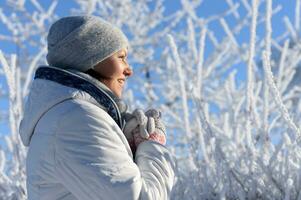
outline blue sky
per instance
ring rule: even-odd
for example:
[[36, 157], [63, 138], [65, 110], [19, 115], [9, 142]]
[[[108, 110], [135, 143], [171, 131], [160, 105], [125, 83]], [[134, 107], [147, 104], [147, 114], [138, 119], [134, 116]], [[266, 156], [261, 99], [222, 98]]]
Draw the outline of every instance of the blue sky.
[[[283, 33], [285, 28], [283, 20], [283, 16], [288, 16], [293, 24], [294, 24], [295, 0], [273, 0], [273, 8], [280, 4], [282, 5], [282, 9], [280, 12], [273, 16], [272, 27], [273, 25], [273, 39]], [[197, 13], [200, 16], [204, 18], [215, 14], [224, 12], [228, 7], [225, 0], [204, 0], [202, 5], [199, 9]], [[70, 14], [70, 9], [77, 6], [73, 1], [69, 0], [60, 0], [56, 9], [56, 14], [61, 17], [66, 16]], [[15, 53], [15, 47], [11, 43], [0, 41], [0, 48], [3, 52], [8, 53]], [[168, 0], [166, 4], [166, 13], [172, 12], [177, 9], [181, 6], [179, 2], [180, 1]], [[219, 23], [216, 22], [211, 24], [209, 28], [215, 31], [217, 37], [221, 38], [224, 34]], [[236, 38], [239, 43], [248, 43], [249, 39], [248, 29], [246, 29]], [[0, 120], [0, 135], [8, 132], [7, 120]], [[231, 16], [225, 18], [230, 27], [236, 23], [235, 17]], [[6, 27], [0, 22], [0, 34], [3, 35], [8, 34]], [[7, 108], [7, 101], [4, 99], [0, 99], [0, 110]], [[258, 27], [258, 34], [263, 37], [264, 34], [264, 23]], [[4, 0], [0, 1], [0, 8], [6, 13], [10, 11], [4, 6], [5, 2]], [[49, 0], [40, 0], [41, 4], [46, 8], [50, 5], [51, 1]], [[2, 87], [6, 88], [5, 81], [3, 77], [0, 78], [0, 83]], [[245, 79], [244, 71], [241, 71], [240, 79]], [[27, 3], [27, 7], [30, 11], [33, 9], [31, 4]], [[264, 11], [264, 7], [260, 7], [260, 11]], [[244, 12], [242, 6], [239, 12]]]

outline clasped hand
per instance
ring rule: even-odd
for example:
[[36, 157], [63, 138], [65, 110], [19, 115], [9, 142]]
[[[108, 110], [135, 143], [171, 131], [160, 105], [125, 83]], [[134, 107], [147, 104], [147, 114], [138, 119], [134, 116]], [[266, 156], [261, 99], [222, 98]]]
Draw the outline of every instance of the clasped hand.
[[164, 124], [162, 123], [160, 110], [159, 111], [155, 109], [150, 109], [144, 113], [142, 109], [137, 109], [131, 114], [132, 113], [127, 113], [125, 114], [125, 118], [126, 124], [123, 130], [124, 133], [128, 141], [133, 152], [135, 152], [136, 149], [140, 143], [147, 140], [151, 140], [159, 143], [165, 145], [166, 143], [166, 133]]

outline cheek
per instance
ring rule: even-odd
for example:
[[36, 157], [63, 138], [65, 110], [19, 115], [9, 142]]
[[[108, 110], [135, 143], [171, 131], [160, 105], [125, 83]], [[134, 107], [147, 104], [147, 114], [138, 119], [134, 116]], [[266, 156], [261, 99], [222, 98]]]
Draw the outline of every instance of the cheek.
[[111, 78], [115, 75], [118, 70], [118, 62], [117, 64], [116, 60], [110, 59], [108, 59], [104, 61], [98, 65], [96, 69], [98, 73], [99, 73], [105, 77], [107, 78]]
[[117, 62], [113, 64], [115, 65], [112, 66], [112, 70], [113, 74], [114, 74], [120, 77], [121, 74], [122, 76], [124, 69], [124, 68], [122, 64], [123, 63]]
[[121, 85], [120, 84], [117, 79], [118, 78], [114, 79], [116, 78], [113, 78], [109, 79], [101, 81], [103, 83], [109, 88], [113, 91], [117, 91], [122, 89]]
[[107, 75], [112, 78], [120, 78], [120, 77], [123, 73], [123, 69], [121, 64], [117, 62], [113, 62], [115, 63], [112, 63], [107, 71]]

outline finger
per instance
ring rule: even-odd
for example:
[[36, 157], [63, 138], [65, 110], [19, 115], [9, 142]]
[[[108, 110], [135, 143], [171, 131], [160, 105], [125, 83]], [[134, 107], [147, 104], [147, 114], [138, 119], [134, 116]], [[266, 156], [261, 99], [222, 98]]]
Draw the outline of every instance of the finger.
[[126, 135], [130, 135], [133, 130], [139, 125], [136, 118], [133, 118], [127, 122], [125, 126], [123, 131], [125, 134]]
[[140, 136], [145, 139], [147, 139], [149, 137], [149, 133], [148, 133], [147, 129], [146, 125], [147, 127], [147, 123], [143, 123], [145, 124], [141, 124], [139, 125], [140, 131]]
[[155, 119], [156, 132], [158, 130], [159, 130], [164, 134], [166, 134], [166, 129], [164, 123], [159, 119]]
[[133, 113], [135, 117], [136, 118], [139, 125], [143, 124], [147, 122], [147, 118], [144, 113], [143, 110], [139, 109], [136, 109]]
[[155, 126], [155, 119], [152, 117], [148, 117], [147, 128], [148, 133], [150, 134], [154, 132], [156, 127]]
[[148, 112], [147, 110], [145, 114], [147, 117], [160, 118], [161, 114], [161, 112], [159, 110], [155, 109], [151, 108], [153, 109], [149, 109]]

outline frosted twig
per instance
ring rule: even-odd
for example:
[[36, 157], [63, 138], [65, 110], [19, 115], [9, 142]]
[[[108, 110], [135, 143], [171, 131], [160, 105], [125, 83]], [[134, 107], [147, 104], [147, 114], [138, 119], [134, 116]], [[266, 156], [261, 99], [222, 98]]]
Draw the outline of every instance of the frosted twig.
[[249, 13], [251, 13], [252, 10], [250, 9], [252, 9], [247, 0], [241, 0], [242, 3], [248, 12]]
[[174, 59], [175, 59], [176, 69], [178, 73], [180, 86], [181, 94], [183, 111], [184, 113], [184, 120], [185, 130], [188, 137], [189, 139], [191, 136], [191, 134], [189, 120], [189, 115], [187, 101], [187, 96], [185, 86], [184, 73], [182, 69], [182, 65], [178, 52], [175, 42], [172, 36], [168, 34], [168, 38], [169, 42], [172, 52]]
[[16, 95], [17, 93], [16, 102], [16, 106], [17, 112], [16, 112], [18, 115], [17, 122], [16, 127], [17, 125], [17, 129], [16, 133], [19, 133], [19, 126], [23, 110], [22, 107], [22, 100], [23, 100], [21, 84], [21, 69], [22, 68], [18, 67], [16, 69]]
[[31, 62], [29, 66], [28, 72], [27, 73], [26, 78], [23, 89], [23, 93], [22, 96], [24, 97], [28, 94], [29, 90], [29, 85], [32, 79], [32, 74], [33, 76], [34, 69], [36, 69], [38, 61], [40, 60], [42, 56], [46, 53], [47, 49], [45, 46], [34, 58]]
[[[215, 133], [214, 135], [213, 127], [208, 120], [205, 115], [204, 110], [201, 104], [200, 99], [198, 100], [196, 96], [193, 94], [195, 94], [192, 90], [192, 93], [193, 101], [196, 107], [197, 107], [199, 119], [201, 120], [203, 130], [207, 132], [211, 138], [215, 138], [219, 141], [216, 142], [220, 143], [220, 139], [216, 137]], [[234, 171], [234, 169], [230, 167], [226, 166], [224, 167], [227, 167], [229, 171], [233, 177], [241, 187], [244, 192], [246, 192], [246, 189], [243, 183]], [[215, 157], [219, 157], [227, 163], [227, 165], [229, 165], [228, 161], [227, 161], [223, 152], [221, 149], [221, 145], [220, 144], [216, 144], [217, 151], [216, 152], [217, 156]]]
[[[15, 54], [11, 55], [11, 63], [10, 61], [11, 69], [11, 76], [13, 84], [10, 86], [9, 87], [10, 100], [9, 101], [10, 107], [9, 105], [10, 117], [10, 126], [13, 137], [16, 137], [17, 132], [18, 128], [16, 127], [18, 127], [16, 115], [17, 113], [16, 109], [19, 109], [15, 106], [12, 106], [16, 103], [17, 99], [17, 89], [16, 85], [17, 81], [16, 82], [17, 77], [16, 74], [17, 76], [16, 70], [17, 72], [17, 65], [16, 67], [17, 58]], [[18, 140], [13, 140], [16, 141]]]
[[295, 13], [295, 22], [294, 26], [297, 32], [301, 31], [300, 30], [300, 10], [301, 2], [300, 0], [296, 0]]
[[231, 14], [237, 10], [239, 6], [239, 4], [236, 4], [228, 10], [223, 13], [222, 13], [218, 15], [214, 15], [207, 18], [204, 23], [207, 24], [208, 24], [214, 21], [227, 16]]
[[219, 45], [219, 42], [218, 41], [214, 35], [214, 32], [210, 31], [212, 30], [207, 29], [208, 38], [210, 39], [216, 49]]
[[293, 180], [289, 178], [287, 181], [285, 191], [285, 196], [284, 200], [290, 200], [290, 194], [291, 192], [290, 191], [293, 185]]
[[0, 9], [0, 22], [1, 20], [3, 24], [6, 25], [7, 28], [10, 32], [11, 30], [12, 35], [15, 36], [17, 32], [14, 25], [15, 25], [3, 12], [1, 7]]
[[200, 40], [199, 45], [200, 46], [199, 51], [198, 61], [197, 68], [197, 86], [198, 90], [197, 90], [199, 93], [201, 99], [202, 97], [202, 91], [203, 73], [203, 66], [204, 58], [205, 42], [207, 29], [204, 26], [201, 32]]
[[284, 18], [284, 22], [286, 26], [286, 27], [290, 33], [292, 37], [296, 42], [297, 39], [297, 34], [293, 27], [293, 26], [290, 21], [288, 17], [286, 15]]
[[247, 141], [248, 145], [251, 145], [251, 141], [252, 139], [251, 135], [250, 118], [252, 110], [253, 92], [254, 85], [253, 80], [253, 61], [255, 53], [256, 32], [256, 28], [257, 22], [256, 24], [257, 19], [258, 9], [258, 0], [253, 0], [252, 3], [252, 19], [250, 31], [250, 43], [249, 54], [247, 70], [247, 80], [246, 99], [246, 106], [247, 116], [246, 127]]
[[192, 23], [192, 21], [189, 17], [187, 21], [188, 27], [188, 32], [189, 38], [188, 36], [190, 48], [192, 52], [193, 56], [193, 59], [196, 60], [197, 60], [197, 51], [195, 37], [195, 32], [194, 27]]
[[269, 126], [268, 130], [267, 131], [269, 134], [271, 131], [273, 127], [274, 129], [274, 125], [275, 126], [277, 121], [281, 116], [282, 115], [277, 115], [272, 121]]
[[0, 40], [7, 41], [11, 41], [9, 42], [14, 41], [12, 37], [10, 36], [8, 36], [0, 34]]
[[267, 76], [269, 86], [273, 95], [275, 101], [277, 105], [278, 105], [281, 112], [282, 116], [289, 126], [295, 133], [295, 138], [292, 138], [292, 140], [296, 139], [299, 140], [300, 138], [300, 130], [292, 120], [287, 109], [283, 103], [279, 90], [278, 90], [276, 85], [273, 80], [273, 76], [270, 65], [269, 59], [268, 59], [265, 50], [262, 55], [262, 57], [264, 64], [264, 70]]
[[235, 121], [238, 121], [239, 114], [242, 109], [242, 106], [245, 101], [245, 96], [243, 96], [239, 101], [236, 106], [235, 110], [234, 111], [234, 117]]
[[272, 30], [272, 26], [271, 22], [272, 18], [272, 0], [266, 0], [266, 30], [265, 43], [265, 47], [267, 54], [268, 58], [270, 58], [271, 54], [271, 44]]
[[[265, 72], [264, 74], [264, 81], [263, 86], [264, 90], [263, 94], [264, 94], [263, 98], [264, 102], [263, 109], [263, 123], [262, 128], [263, 132], [262, 141], [264, 141], [264, 145], [266, 149], [267, 147], [266, 139], [268, 138], [268, 131], [267, 133], [268, 127], [269, 105], [269, 91], [267, 79]], [[272, 0], [267, 0], [266, 3], [266, 30], [265, 43], [265, 47], [267, 54], [268, 59], [270, 59], [271, 53], [271, 45], [272, 27], [271, 23], [272, 13]]]
[[[226, 0], [226, 1], [230, 8], [232, 8], [236, 5], [233, 3], [233, 0]], [[237, 19], [241, 18], [240, 17], [238, 12], [237, 11], [236, 9], [233, 13], [234, 17]]]
[[202, 152], [203, 154], [204, 160], [206, 164], [209, 164], [210, 162], [206, 148], [206, 142], [205, 144], [204, 134], [202, 130], [201, 131], [201, 127], [200, 120], [202, 119], [198, 119], [196, 123], [197, 123], [198, 130], [200, 143]]
[[289, 40], [286, 40], [282, 49], [281, 54], [279, 65], [277, 80], [277, 87], [280, 88], [280, 86], [282, 83], [283, 72], [285, 60], [287, 55], [288, 48], [289, 42]]
[[181, 0], [181, 3], [185, 12], [189, 15], [187, 16], [190, 16], [192, 19], [197, 20], [198, 18], [195, 12], [195, 7], [191, 4], [192, 3], [186, 0]]
[[[234, 26], [233, 33], [238, 34], [236, 33], [240, 33], [241, 29], [246, 26], [249, 25], [249, 20], [250, 16], [249, 15], [247, 16], [242, 20], [241, 21], [235, 28]], [[275, 7], [272, 11], [272, 15], [274, 15], [278, 13], [280, 10], [281, 12], [282, 7], [280, 6]], [[261, 16], [259, 17], [258, 18], [257, 23], [258, 25], [265, 22], [266, 18]]]
[[232, 32], [224, 19], [225, 18], [220, 18], [220, 22], [223, 28], [230, 40], [237, 49], [239, 48], [239, 46]]
[[16, 89], [15, 91], [14, 75], [12, 69], [10, 69], [9, 65], [3, 54], [1, 50], [0, 51], [0, 64], [1, 64], [4, 71], [5, 76], [7, 80], [7, 83], [9, 88], [10, 94], [9, 92], [10, 98], [11, 99], [12, 99], [16, 96], [15, 93]]
[[203, 79], [208, 77], [211, 73], [219, 64], [223, 62], [223, 59], [227, 58], [229, 49], [231, 48], [231, 46], [228, 42], [223, 49], [221, 49], [218, 53], [217, 51], [217, 55], [214, 55], [214, 60], [206, 67], [208, 68], [202, 68], [207, 70], [205, 71], [204, 69], [204, 74]]
[[3, 173], [4, 173], [5, 166], [6, 158], [4, 151], [0, 148], [0, 174]]
[[259, 81], [255, 89], [255, 91], [253, 95], [253, 106], [252, 104], [253, 110], [252, 109], [253, 113], [253, 115], [252, 120], [254, 124], [254, 127], [258, 129], [259, 130], [261, 128], [260, 125], [261, 124], [260, 117], [258, 113], [258, 109], [256, 105], [257, 100], [259, 97], [260, 92], [262, 88], [262, 82]]
[[277, 189], [278, 189], [282, 196], [284, 195], [284, 192], [281, 186], [275, 179], [273, 176], [273, 175], [269, 169], [265, 166], [262, 160], [258, 158], [258, 163], [261, 167], [263, 171], [264, 171], [267, 176], [271, 181]]
[[58, 3], [58, 0], [53, 0], [46, 13], [45, 18], [49, 18], [54, 15], [54, 11]]
[[30, 0], [32, 4], [33, 4], [36, 9], [42, 13], [46, 13], [45, 12], [43, 8], [38, 1], [34, 0]]

